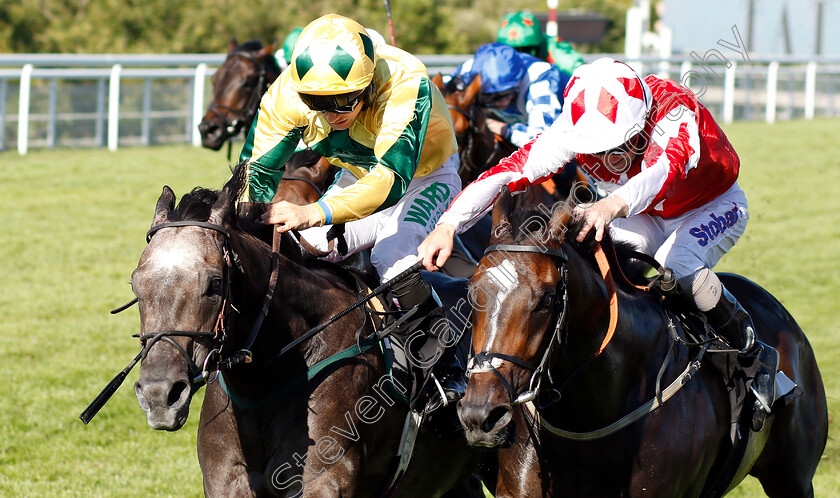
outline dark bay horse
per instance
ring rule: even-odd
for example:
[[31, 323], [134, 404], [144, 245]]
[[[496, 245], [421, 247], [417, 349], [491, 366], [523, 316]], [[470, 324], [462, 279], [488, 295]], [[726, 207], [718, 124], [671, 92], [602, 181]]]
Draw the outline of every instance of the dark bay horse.
[[244, 129], [247, 133], [259, 107], [261, 97], [282, 71], [275, 57], [275, 44], [264, 45], [258, 40], [247, 42], [239, 45], [234, 37], [228, 44], [228, 56], [212, 77], [214, 89], [213, 99], [199, 125], [199, 131], [202, 138], [202, 146], [218, 151], [226, 141], [240, 133]]
[[[277, 257], [264, 241], [271, 228], [252, 224], [253, 214], [236, 215], [234, 205], [247, 183], [242, 164], [220, 193], [198, 188], [182, 197], [176, 209], [174, 193], [166, 186], [157, 203], [149, 241], [131, 278], [132, 287], [139, 300], [141, 339], [147, 349], [134, 391], [152, 429], [176, 431], [187, 421], [192, 394], [208, 379], [198, 434], [198, 458], [204, 477], [204, 490], [207, 496], [361, 497], [378, 496], [389, 481], [407, 410], [391, 392], [380, 347], [363, 339], [374, 330], [362, 307], [350, 312], [318, 334], [289, 348], [288, 354], [278, 357], [278, 352], [309, 329], [323, 323], [358, 299], [357, 290], [336, 272], [335, 266], [305, 257], [292, 237], [284, 234]], [[453, 407], [440, 413], [436, 431], [421, 428], [413, 457], [397, 496], [442, 496], [448, 489], [461, 485], [477, 470], [478, 454], [466, 444]], [[266, 298], [274, 260], [279, 267], [273, 294]], [[460, 489], [447, 496], [482, 496]], [[264, 306], [266, 313], [260, 326], [256, 326]]]
[[[498, 448], [500, 471], [496, 497], [578, 496], [720, 496], [738, 484], [748, 473], [758, 479], [769, 497], [813, 497], [812, 479], [826, 443], [828, 422], [825, 393], [813, 352], [802, 330], [781, 304], [763, 288], [740, 276], [722, 273], [721, 278], [753, 318], [760, 338], [780, 351], [782, 370], [802, 389], [802, 396], [777, 401], [761, 432], [751, 432], [748, 415], [738, 431], [747, 448], [744, 455], [731, 451], [729, 398], [720, 372], [707, 361], [692, 366], [700, 348], [675, 345], [671, 362], [660, 372], [672, 342], [668, 332], [670, 319], [656, 295], [622, 284], [609, 285], [593, 259], [591, 238], [580, 245], [574, 240], [577, 228], [568, 205], [556, 207], [550, 217], [545, 212], [519, 211], [509, 215], [510, 195], [503, 194], [493, 211], [493, 243], [469, 285], [474, 308], [473, 350], [467, 393], [459, 405], [459, 414], [471, 444]], [[661, 375], [662, 390], [674, 396], [629, 424], [612, 425], [638, 408], [657, 400], [657, 377]], [[680, 390], [665, 389], [677, 379], [685, 382]], [[618, 314], [610, 313], [610, 295], [615, 296]], [[617, 320], [611, 341], [607, 340], [613, 318]], [[536, 407], [537, 419], [525, 406]], [[532, 399], [531, 405], [514, 404]]]

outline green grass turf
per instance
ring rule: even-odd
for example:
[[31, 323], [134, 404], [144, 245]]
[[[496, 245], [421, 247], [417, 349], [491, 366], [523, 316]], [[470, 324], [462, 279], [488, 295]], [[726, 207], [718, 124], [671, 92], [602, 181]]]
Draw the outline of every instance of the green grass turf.
[[[201, 496], [201, 476], [195, 453], [196, 422], [202, 395], [196, 396], [190, 420], [180, 432], [168, 433], [150, 430], [132, 392], [137, 369], [88, 427], [76, 418], [105, 384], [136, 355], [138, 344], [130, 336], [139, 326], [136, 308], [111, 317], [108, 311], [133, 297], [128, 282], [142, 250], [161, 186], [169, 184], [179, 197], [196, 185], [220, 188], [229, 173], [225, 154], [184, 146], [148, 148], [35, 151], [22, 158], [13, 152], [0, 153], [0, 212], [2, 216], [0, 298], [0, 496]], [[834, 216], [840, 208], [840, 151], [835, 143], [840, 120], [821, 120], [778, 123], [737, 123], [724, 128], [742, 158], [741, 184], [749, 197], [751, 218], [745, 236], [715, 269], [743, 274], [774, 293], [798, 320], [815, 349], [827, 391], [830, 414], [837, 413], [840, 388], [840, 344], [838, 304], [840, 261], [834, 254], [840, 246], [840, 228]], [[832, 425], [829, 442], [815, 480], [816, 496], [840, 496], [840, 465], [836, 430]], [[732, 496], [762, 496], [759, 484], [750, 477]]]

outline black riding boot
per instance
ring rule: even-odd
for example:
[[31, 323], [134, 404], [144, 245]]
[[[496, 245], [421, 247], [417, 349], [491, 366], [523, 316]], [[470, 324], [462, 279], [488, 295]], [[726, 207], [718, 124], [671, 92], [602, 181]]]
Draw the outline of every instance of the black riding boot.
[[468, 353], [466, 345], [459, 342], [447, 352], [448, 356], [443, 358], [435, 367], [432, 374], [434, 384], [433, 388], [438, 392], [430, 394], [426, 410], [428, 414], [441, 406], [447, 406], [451, 403], [456, 402], [464, 397], [467, 383], [466, 373]]
[[750, 358], [755, 358], [759, 361], [760, 366], [751, 387], [760, 407], [769, 415], [775, 394], [775, 374], [778, 369], [779, 357], [778, 352], [772, 347], [763, 343], [756, 338], [753, 322], [749, 315], [727, 289], [721, 285], [720, 299], [714, 307], [704, 313], [711, 327], [733, 347], [738, 349], [738, 354]]
[[397, 341], [402, 341], [409, 364], [413, 371], [413, 385], [411, 389], [410, 402], [411, 409], [425, 409], [429, 412], [441, 405], [446, 405], [463, 397], [466, 388], [465, 359], [456, 354], [457, 344], [454, 338], [444, 309], [428, 283], [421, 279], [419, 273], [415, 273], [393, 287], [392, 292], [399, 302], [402, 309], [408, 310], [417, 306], [417, 313], [407, 326], [401, 327], [395, 332]]

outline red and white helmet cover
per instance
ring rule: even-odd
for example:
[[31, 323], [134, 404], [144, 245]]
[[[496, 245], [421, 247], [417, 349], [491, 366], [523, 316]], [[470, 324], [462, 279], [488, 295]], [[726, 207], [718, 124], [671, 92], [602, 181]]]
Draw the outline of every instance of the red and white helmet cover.
[[652, 95], [649, 87], [640, 76], [627, 64], [608, 58], [600, 58], [575, 70], [564, 92], [564, 107], [557, 124], [560, 129], [563, 145], [575, 153], [588, 154], [603, 152], [623, 144], [644, 127], [644, 122], [652, 104]]

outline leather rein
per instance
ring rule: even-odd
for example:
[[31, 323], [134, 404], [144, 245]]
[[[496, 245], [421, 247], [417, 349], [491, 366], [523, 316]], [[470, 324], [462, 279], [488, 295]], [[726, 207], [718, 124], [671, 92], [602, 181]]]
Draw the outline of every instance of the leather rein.
[[307, 184], [315, 191], [319, 198], [323, 196], [322, 190], [317, 184], [310, 180], [305, 178], [297, 177], [291, 177], [285, 174], [281, 179], [281, 181], [299, 181]]

